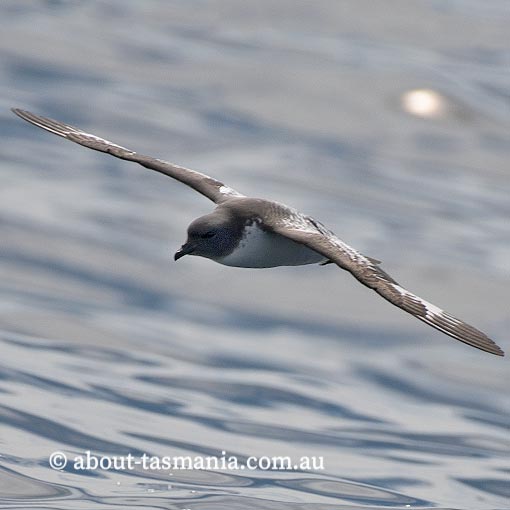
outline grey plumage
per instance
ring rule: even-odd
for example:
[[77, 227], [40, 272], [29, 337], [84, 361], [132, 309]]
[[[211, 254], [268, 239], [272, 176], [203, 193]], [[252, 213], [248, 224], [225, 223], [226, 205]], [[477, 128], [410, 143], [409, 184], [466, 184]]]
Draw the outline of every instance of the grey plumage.
[[194, 189], [216, 203], [220, 203], [233, 196], [244, 196], [239, 193], [227, 187], [223, 183], [204, 174], [172, 164], [156, 158], [139, 154], [128, 149], [73, 127], [51, 119], [39, 116], [24, 110], [13, 108], [12, 111], [21, 118], [35, 125], [52, 133], [94, 150], [110, 154], [121, 159], [135, 162], [145, 167], [156, 171], [178, 180]]
[[342, 241], [333, 233], [316, 220], [282, 204], [265, 200], [247, 197], [204, 174], [158, 159], [142, 155], [71, 126], [19, 109], [13, 109], [14, 113], [23, 119], [41, 128], [91, 149], [107, 153], [119, 158], [134, 162], [183, 182], [218, 205], [213, 212], [194, 221], [188, 229], [188, 239], [175, 256], [176, 260], [187, 254], [202, 256], [226, 265], [245, 267], [269, 267], [332, 262], [350, 273], [364, 285], [374, 290], [386, 300], [442, 332], [469, 345], [496, 355], [503, 356], [503, 350], [482, 332], [408, 291], [399, 284], [379, 266], [379, 261], [362, 254]]

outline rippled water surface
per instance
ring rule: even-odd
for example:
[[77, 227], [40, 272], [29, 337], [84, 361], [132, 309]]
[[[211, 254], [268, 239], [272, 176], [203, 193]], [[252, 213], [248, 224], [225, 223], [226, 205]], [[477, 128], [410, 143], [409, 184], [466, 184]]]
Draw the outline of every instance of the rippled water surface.
[[[507, 1], [270, 2], [200, 1], [22, 2], [7, 0], [0, 3], [0, 507], [24, 509], [368, 509], [385, 508], [510, 509], [509, 361], [463, 346], [396, 310], [333, 266], [254, 270], [229, 268], [189, 256], [175, 264], [171, 256], [183, 242], [188, 222], [212, 209], [207, 200], [168, 178], [62, 141], [15, 118], [8, 109], [17, 106], [68, 122], [137, 150], [208, 172], [244, 193], [280, 200], [315, 216], [364, 253], [383, 260], [385, 269], [413, 290], [481, 328], [509, 352], [510, 199], [509, 6]], [[324, 469], [285, 471], [132, 469], [81, 470], [69, 462], [62, 471], [50, 469], [49, 454], [60, 450], [71, 460], [89, 450], [100, 456], [235, 456], [242, 461], [251, 456], [324, 457]], [[432, 119], [413, 116], [402, 109], [401, 96], [411, 89], [433, 89], [441, 96], [443, 107]]]

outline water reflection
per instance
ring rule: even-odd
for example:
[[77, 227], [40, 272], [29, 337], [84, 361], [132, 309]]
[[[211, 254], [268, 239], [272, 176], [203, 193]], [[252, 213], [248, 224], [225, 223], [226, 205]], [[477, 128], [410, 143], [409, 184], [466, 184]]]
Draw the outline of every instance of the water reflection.
[[416, 89], [405, 92], [402, 96], [401, 100], [402, 108], [407, 112], [413, 115], [425, 118], [441, 117], [445, 114], [446, 106], [446, 100], [437, 92], [433, 90], [423, 89]]
[[[208, 369], [214, 378], [155, 376], [158, 371], [182, 370], [178, 363], [155, 353], [125, 352], [112, 348], [92, 348], [64, 342], [52, 342], [2, 332], [2, 347], [7, 363], [0, 370], [2, 390], [11, 397], [11, 405], [0, 406], [1, 421], [6, 429], [44, 444], [39, 457], [31, 456], [28, 449], [22, 456], [3, 454], [5, 471], [0, 478], [10, 491], [3, 492], [3, 501], [19, 499], [31, 493], [35, 500], [73, 498], [84, 479], [96, 480], [103, 502], [118, 505], [123, 498], [104, 495], [104, 483], [119, 480], [118, 491], [147, 491], [151, 496], [148, 508], [157, 508], [157, 494], [164, 492], [175, 502], [179, 501], [191, 508], [204, 497], [214, 505], [225, 497], [224, 491], [235, 491], [240, 501], [255, 499], [260, 508], [267, 504], [266, 491], [280, 493], [279, 497], [298, 501], [300, 493], [371, 507], [430, 506], [433, 501], [410, 495], [427, 486], [419, 472], [430, 467], [440, 470], [462, 458], [491, 462], [506, 455], [510, 445], [503, 437], [412, 432], [402, 424], [361, 414], [338, 402], [325, 385], [314, 385], [315, 390], [325, 390], [329, 397], [311, 398], [305, 394], [311, 387], [295, 381], [296, 369], [284, 374], [284, 379], [294, 380], [292, 390], [251, 382], [221, 382], [223, 367], [212, 364]], [[189, 455], [218, 456], [224, 447], [242, 463], [255, 452], [281, 452], [282, 445], [291, 454], [324, 455], [326, 472], [308, 473], [287, 471], [275, 472], [148, 471], [138, 468], [133, 471], [77, 471], [70, 462], [62, 472], [67, 476], [65, 484], [42, 483], [22, 472], [47, 472], [49, 452], [59, 449], [73, 456], [91, 450], [99, 455]], [[387, 468], [401, 469], [405, 464], [410, 475], [390, 478], [368, 477], [363, 481], [334, 478], [329, 467], [335, 458], [349, 458], [348, 464], [379, 462]], [[495, 478], [489, 479], [460, 480], [494, 495], [504, 494], [504, 485]], [[37, 364], [21, 370], [15, 366], [33, 352], [39, 352], [47, 376], [37, 375]], [[276, 426], [269, 417], [284, 417], [294, 407], [302, 422]], [[36, 401], [45, 401], [45, 411], [26, 412], [19, 408], [19, 402]], [[87, 410], [99, 406], [109, 411], [100, 421], [108, 426], [97, 426]], [[247, 380], [253, 375], [272, 373], [248, 366], [233, 368]], [[110, 373], [87, 370], [88, 366], [98, 364], [112, 369]], [[330, 426], [314, 426], [312, 416], [329, 420]], [[282, 508], [300, 508], [300, 503], [282, 503]], [[433, 404], [435, 399], [421, 396], [424, 406]], [[91, 502], [96, 499], [84, 493], [77, 499]], [[334, 503], [320, 503], [318, 499], [312, 506], [327, 508]], [[189, 427], [195, 432], [177, 439]], [[361, 378], [356, 374], [357, 380], [371, 381], [365, 373]], [[63, 422], [54, 413], [69, 417]], [[386, 388], [391, 393], [397, 385], [393, 384]], [[387, 391], [377, 380], [379, 391]], [[13, 485], [12, 476], [22, 480]], [[464, 402], [455, 402], [462, 410]], [[266, 419], [259, 413], [266, 409]]]

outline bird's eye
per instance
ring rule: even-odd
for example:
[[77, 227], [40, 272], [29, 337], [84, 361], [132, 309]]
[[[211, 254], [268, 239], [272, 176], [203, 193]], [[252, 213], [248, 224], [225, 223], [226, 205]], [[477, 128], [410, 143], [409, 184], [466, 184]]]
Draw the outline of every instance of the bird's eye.
[[200, 236], [202, 238], [210, 238], [214, 236], [215, 234], [215, 232], [213, 231], [209, 231], [205, 233]]

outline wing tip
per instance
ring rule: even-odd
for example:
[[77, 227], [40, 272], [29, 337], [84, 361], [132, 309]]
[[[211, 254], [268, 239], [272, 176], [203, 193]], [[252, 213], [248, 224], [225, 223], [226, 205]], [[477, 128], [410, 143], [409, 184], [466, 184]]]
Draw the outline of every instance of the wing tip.
[[76, 130], [70, 126], [54, 120], [50, 118], [41, 116], [20, 108], [11, 108], [11, 111], [16, 115], [27, 122], [52, 133], [65, 138], [70, 132]]
[[494, 341], [492, 346], [491, 344], [491, 350], [486, 351], [488, 352], [501, 357], [505, 357], [505, 353]]
[[497, 356], [505, 357], [505, 352], [500, 347], [500, 346], [490, 339], [486, 337], [483, 342], [475, 343], [458, 338], [460, 341], [478, 349]]
[[28, 113], [27, 111], [20, 108], [15, 107], [11, 107], [10, 110], [16, 115], [22, 118]]

